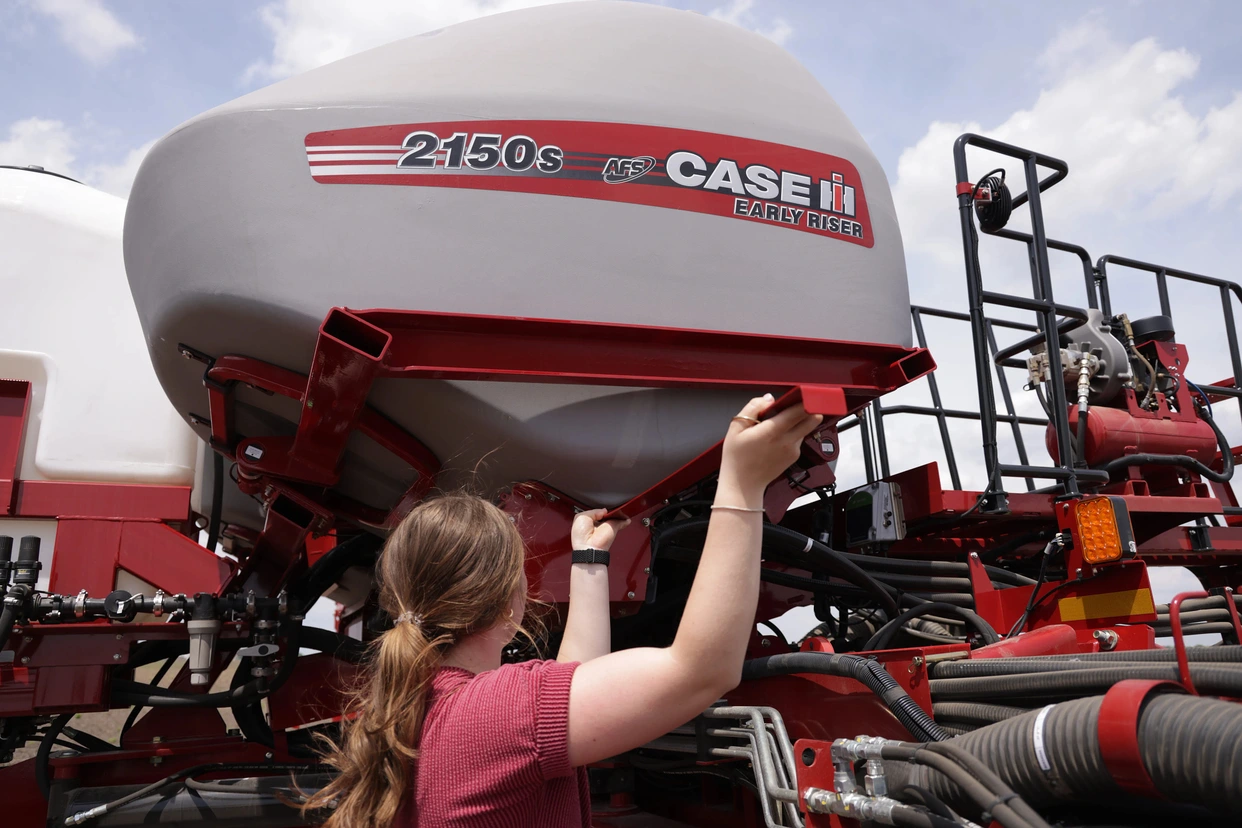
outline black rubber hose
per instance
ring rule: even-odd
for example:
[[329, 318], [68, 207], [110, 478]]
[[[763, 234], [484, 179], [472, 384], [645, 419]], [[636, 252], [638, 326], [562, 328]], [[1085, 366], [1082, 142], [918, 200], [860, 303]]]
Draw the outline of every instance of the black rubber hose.
[[744, 663], [742, 677], [744, 681], [803, 673], [831, 675], [855, 679], [875, 693], [907, 730], [919, 741], [940, 741], [948, 737], [935, 722], [908, 694], [879, 663], [855, 655], [809, 652], [776, 655], [749, 660]]
[[[1128, 679], [1178, 680], [1177, 668], [1172, 665], [1120, 665], [1088, 669], [1074, 669], [1044, 672], [1023, 672], [1019, 674], [938, 679], [930, 679], [929, 688], [933, 699], [940, 701], [1006, 698], [1066, 698], [1104, 692], [1118, 682]], [[1191, 676], [1197, 690], [1205, 695], [1242, 697], [1242, 671], [1208, 665], [1191, 665]]]
[[897, 797], [903, 797], [914, 800], [925, 807], [931, 812], [936, 815], [957, 823], [954, 813], [939, 798], [926, 789], [915, 785], [908, 785], [896, 793]]
[[289, 677], [297, 660], [301, 628], [301, 622], [292, 622], [291, 628], [285, 637], [285, 656], [275, 676], [269, 681], [256, 679], [229, 691], [203, 694], [186, 694], [137, 682], [113, 680], [112, 685], [112, 702], [114, 706], [133, 705], [141, 704], [152, 707], [230, 707], [257, 701], [269, 695], [281, 686]]
[[[1121, 803], [1134, 797], [1123, 792], [1104, 765], [1098, 741], [1099, 696], [1053, 705], [1044, 716], [1040, 732], [1047, 771], [1041, 769], [1035, 746], [1036, 721], [1042, 711], [1033, 711], [956, 738], [951, 744], [977, 757], [1015, 789], [1024, 800], [1037, 807], [1077, 800]], [[1219, 814], [1242, 816], [1242, 741], [1242, 708], [1233, 702], [1163, 693], [1149, 698], [1138, 719], [1138, 744], [1143, 763], [1156, 789], [1170, 800], [1204, 806]], [[969, 804], [970, 799], [944, 776], [898, 762], [886, 762], [890, 786], [913, 784], [925, 787], [947, 802]]]
[[905, 805], [898, 804], [893, 807], [890, 816], [893, 825], [905, 828], [961, 828], [961, 823], [953, 819]]
[[13, 629], [15, 625], [17, 615], [16, 606], [11, 606], [6, 603], [0, 609], [0, 650], [6, 649]]
[[[358, 663], [364, 658], [367, 648], [365, 643], [333, 631], [311, 627], [301, 627], [298, 646], [318, 651], [351, 663]], [[275, 747], [274, 735], [263, 713], [261, 699], [231, 706], [234, 718], [246, 739], [269, 747]], [[252, 659], [242, 656], [234, 673], [231, 690], [235, 690], [245, 683], [252, 667]]]
[[[763, 540], [765, 547], [770, 543], [802, 557], [812, 559], [806, 563], [817, 571], [823, 571], [839, 577], [870, 595], [891, 616], [899, 613], [896, 588], [884, 585], [843, 554], [799, 532], [771, 524], [763, 524]], [[652, 541], [655, 546], [694, 531], [705, 531], [710, 520], [701, 518], [675, 522], [659, 532]]]
[[211, 503], [205, 548], [214, 553], [221, 534], [221, 521], [224, 491], [224, 456], [211, 448], [213, 456], [212, 505]]
[[6, 648], [16, 622], [19, 612], [25, 604], [26, 600], [30, 594], [32, 588], [25, 584], [16, 584], [8, 589], [3, 599], [3, 603], [0, 607], [0, 651]]
[[[969, 577], [969, 566], [966, 562], [935, 560], [921, 560], [883, 557], [850, 553], [841, 553], [865, 570], [885, 570], [915, 574]], [[985, 570], [992, 580], [1017, 586], [1034, 585], [1034, 579], [1010, 571], [997, 566], [985, 565]]]
[[941, 702], [933, 704], [933, 714], [938, 721], [943, 718], [964, 722], [980, 724], [990, 724], [1030, 712], [1025, 708], [974, 702]]
[[[1065, 660], [1091, 662], [1131, 661], [1136, 662], [1159, 661], [1176, 661], [1176, 651], [1172, 648], [1161, 649], [1126, 651], [1115, 651], [1075, 654], [1061, 654], [1033, 657], [1016, 657], [1004, 660], [1008, 661], [1060, 661]], [[1193, 646], [1186, 649], [1188, 660], [1192, 662], [1231, 662], [1242, 664], [1242, 646], [1233, 645], [1207, 647]]]
[[[1205, 598], [1191, 599], [1184, 600], [1180, 605], [1182, 614], [1191, 611], [1211, 608], [1228, 610], [1224, 595], [1213, 595]], [[1161, 604], [1155, 606], [1155, 611], [1158, 616], [1168, 617], [1170, 613], [1170, 608], [1168, 604]], [[1234, 593], [1233, 598], [1236, 607], [1242, 608], [1242, 593]]]
[[998, 786], [990, 783], [1000, 778], [989, 772], [980, 773], [979, 762], [972, 760], [968, 766], [947, 755], [932, 750], [933, 745], [914, 745], [895, 743], [881, 746], [881, 756], [886, 760], [886, 770], [892, 767], [894, 759], [909, 763], [909, 768], [917, 768], [914, 774], [908, 769], [889, 776], [889, 784], [921, 784], [929, 775], [929, 769], [937, 771], [944, 778], [952, 782], [955, 790], [961, 792], [965, 801], [974, 805], [978, 813], [988, 812], [984, 823], [994, 819], [1005, 828], [1048, 828], [1047, 823], [1023, 801], [1023, 810], [1031, 814], [1034, 819], [1028, 819], [1016, 809], [1018, 794], [1003, 782]]
[[51, 750], [61, 732], [73, 717], [74, 713], [66, 713], [55, 718], [45, 733], [35, 756], [35, 769], [36, 784], [45, 801], [50, 804], [50, 784], [49, 763]]
[[787, 528], [770, 524], [764, 526], [764, 540], [775, 539], [783, 543], [787, 549], [812, 558], [816, 568], [835, 574], [871, 594], [890, 616], [899, 614], [899, 605], [893, 588], [885, 586], [842, 553], [803, 534]]
[[1228, 482], [1232, 477], [1234, 469], [1232, 449], [1227, 439], [1209, 413], [1201, 409], [1199, 413], [1201, 418], [1207, 422], [1216, 435], [1222, 458], [1222, 472], [1216, 472], [1196, 459], [1186, 455], [1161, 455], [1144, 453], [1128, 455], [1113, 460], [1099, 466], [1099, 470], [1111, 473], [1117, 470], [1133, 466], [1157, 465], [1174, 466], [1184, 468], [1212, 481], [1222, 483]]
[[[1118, 669], [1169, 671], [1175, 669], [1172, 664], [1156, 662], [1087, 662], [1071, 660], [1049, 660], [1009, 658], [991, 658], [987, 659], [961, 659], [933, 664], [930, 671], [932, 679], [945, 679], [990, 676], [1004, 676], [1021, 674]], [[1232, 670], [1242, 675], [1242, 665], [1230, 663], [1211, 663], [1195, 662], [1192, 666], [1192, 676], [1200, 669], [1219, 670]]]
[[895, 632], [910, 620], [929, 613], [944, 613], [960, 617], [976, 630], [987, 644], [993, 644], [1001, 639], [989, 623], [970, 610], [940, 602], [919, 605], [904, 612], [889, 621], [864, 645], [863, 650], [873, 650], [886, 648]]
[[[845, 597], [874, 598], [874, 594], [854, 586], [763, 568], [760, 579], [814, 593], [819, 593]], [[963, 593], [931, 593], [899, 592], [893, 587], [887, 587], [895, 593], [899, 604], [914, 606], [935, 601], [968, 608], [974, 607], [973, 597]]]
[[383, 544], [383, 539], [368, 533], [361, 533], [342, 542], [326, 553], [300, 578], [289, 587], [289, 594], [297, 598], [302, 609], [309, 609], [332, 585], [336, 583], [346, 570], [354, 566], [369, 568], [374, 566]]
[[[118, 739], [118, 744], [122, 743], [128, 730], [132, 727], [145, 707], [139, 705], [135, 705], [127, 717], [121, 729]], [[175, 658], [167, 658], [157, 671], [155, 675], [149, 683], [158, 686], [160, 681], [165, 677], [171, 667], [175, 662]]]

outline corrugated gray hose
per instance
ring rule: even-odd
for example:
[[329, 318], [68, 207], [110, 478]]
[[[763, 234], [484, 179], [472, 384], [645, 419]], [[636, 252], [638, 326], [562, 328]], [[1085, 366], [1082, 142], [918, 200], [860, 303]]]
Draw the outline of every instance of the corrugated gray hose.
[[[1032, 806], [1037, 807], [1088, 799], [1097, 802], [1129, 796], [1113, 780], [1102, 759], [1097, 733], [1098, 716], [1103, 697], [1091, 697], [1057, 704], [1043, 717], [1042, 735], [1048, 771], [1042, 769], [1034, 745], [1036, 721], [1042, 711], [1032, 711], [956, 738], [950, 743], [978, 757]], [[1164, 694], [1151, 697], [1139, 715], [1138, 740], [1143, 762], [1156, 789], [1171, 801], [1199, 805], [1219, 814], [1242, 817], [1242, 705], [1215, 699]], [[971, 802], [958, 787], [936, 771], [904, 762], [886, 761], [890, 789], [899, 790], [909, 784], [923, 786], [951, 804], [970, 808]]]

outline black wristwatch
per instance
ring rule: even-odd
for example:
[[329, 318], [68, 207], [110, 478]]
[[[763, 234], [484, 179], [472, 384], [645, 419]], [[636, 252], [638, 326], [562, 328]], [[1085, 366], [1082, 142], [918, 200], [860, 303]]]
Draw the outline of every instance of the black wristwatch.
[[590, 564], [595, 563], [602, 564], [606, 566], [610, 563], [610, 554], [608, 551], [591, 548], [573, 550], [571, 559], [571, 563], [583, 563]]

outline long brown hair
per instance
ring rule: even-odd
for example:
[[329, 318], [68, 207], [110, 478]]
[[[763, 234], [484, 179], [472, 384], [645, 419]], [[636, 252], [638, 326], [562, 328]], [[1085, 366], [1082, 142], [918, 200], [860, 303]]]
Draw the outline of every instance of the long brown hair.
[[303, 812], [335, 807], [324, 828], [374, 828], [391, 825], [411, 787], [411, 762], [416, 758], [430, 686], [448, 648], [470, 634], [486, 630], [510, 616], [513, 599], [520, 589], [525, 547], [517, 530], [506, 514], [484, 499], [464, 494], [450, 494], [417, 505], [390, 535], [376, 566], [380, 607], [394, 618], [417, 618], [417, 622], [397, 623], [374, 642], [360, 684], [354, 694], [337, 743], [329, 742], [324, 762], [338, 770], [338, 776], [326, 787], [308, 798]]

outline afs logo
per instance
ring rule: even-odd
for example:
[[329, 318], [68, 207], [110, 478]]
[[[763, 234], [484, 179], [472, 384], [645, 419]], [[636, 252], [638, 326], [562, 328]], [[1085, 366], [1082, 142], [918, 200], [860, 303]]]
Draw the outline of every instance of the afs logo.
[[605, 165], [603, 172], [603, 182], [611, 184], [617, 184], [633, 181], [651, 171], [656, 165], [656, 160], [650, 155], [630, 158], [610, 158]]

